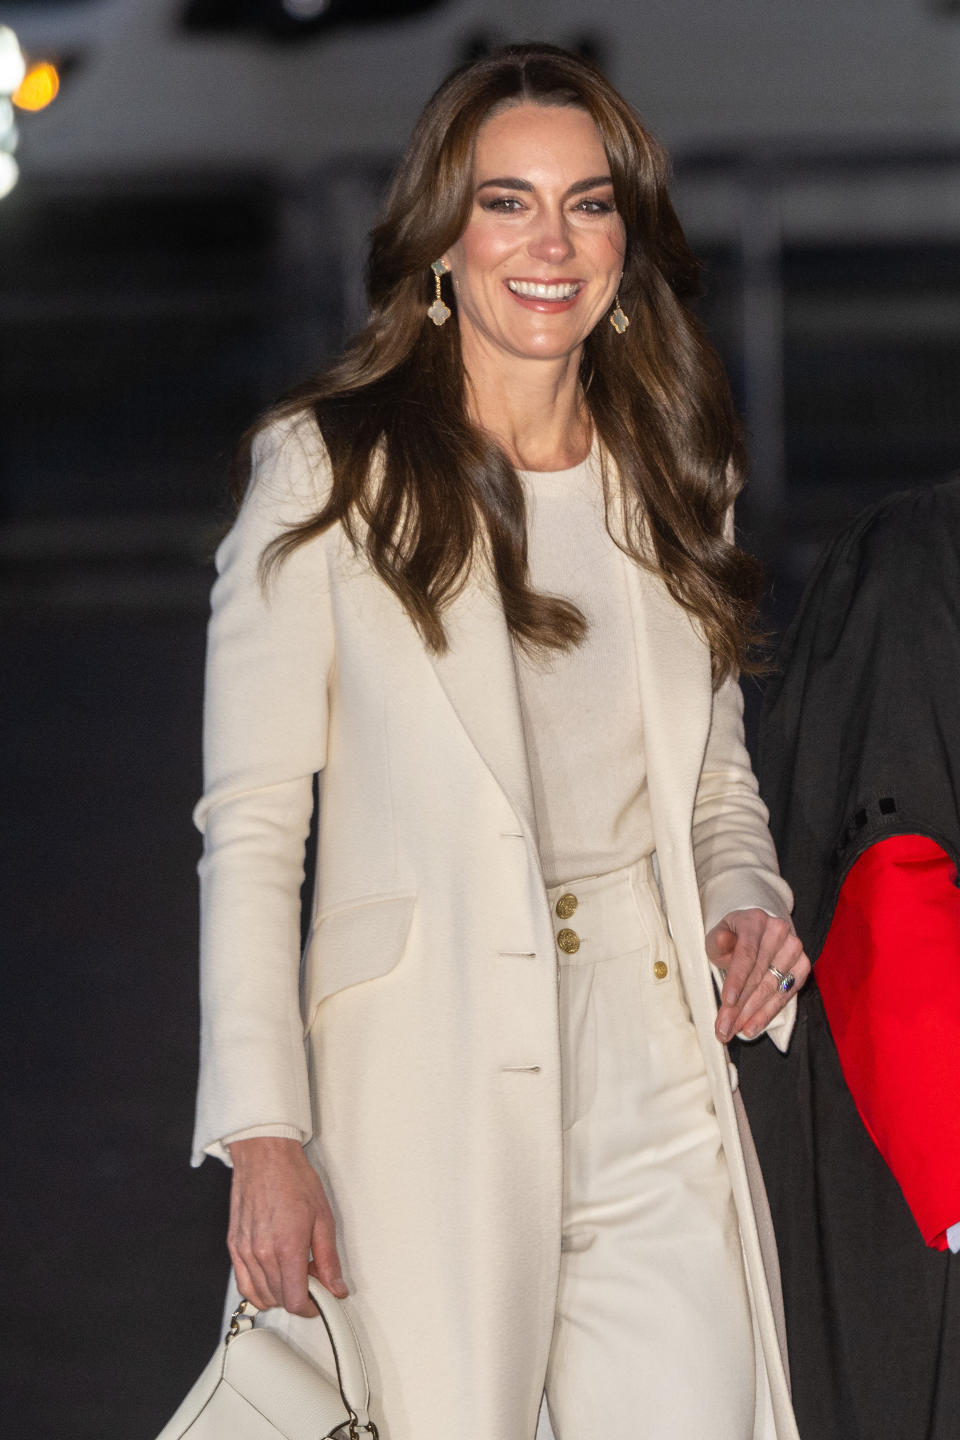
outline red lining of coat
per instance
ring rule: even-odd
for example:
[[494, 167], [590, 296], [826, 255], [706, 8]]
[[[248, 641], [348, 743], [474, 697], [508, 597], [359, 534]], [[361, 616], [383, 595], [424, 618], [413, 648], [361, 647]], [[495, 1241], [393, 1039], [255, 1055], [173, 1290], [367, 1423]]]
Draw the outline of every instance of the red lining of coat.
[[866, 1127], [901, 1188], [928, 1245], [945, 1250], [944, 1229], [960, 1221], [960, 896], [953, 862], [936, 842], [922, 835], [894, 836], [870, 847], [854, 864], [843, 886], [829, 933], [816, 967], [816, 977], [847, 1084]]

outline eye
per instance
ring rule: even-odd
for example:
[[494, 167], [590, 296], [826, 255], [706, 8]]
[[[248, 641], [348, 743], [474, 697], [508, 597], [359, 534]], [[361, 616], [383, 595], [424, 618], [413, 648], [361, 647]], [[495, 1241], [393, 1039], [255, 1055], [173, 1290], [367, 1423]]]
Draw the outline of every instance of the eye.
[[518, 196], [507, 195], [481, 201], [482, 209], [503, 213], [514, 213], [524, 209], [523, 203]]
[[606, 214], [613, 213], [616, 207], [612, 201], [591, 197], [586, 197], [578, 202], [576, 208], [587, 214]]

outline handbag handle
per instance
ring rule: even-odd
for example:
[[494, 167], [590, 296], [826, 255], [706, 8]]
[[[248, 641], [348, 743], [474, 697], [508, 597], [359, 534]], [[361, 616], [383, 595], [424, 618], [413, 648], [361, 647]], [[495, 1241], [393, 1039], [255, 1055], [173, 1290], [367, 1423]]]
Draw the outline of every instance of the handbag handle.
[[[368, 1377], [358, 1339], [346, 1312], [337, 1299], [314, 1277], [307, 1275], [308, 1290], [329, 1338], [340, 1394], [347, 1411], [355, 1417], [360, 1429], [367, 1429], [375, 1438], [376, 1430], [368, 1415], [370, 1397]], [[247, 1319], [251, 1325], [255, 1316], [268, 1311], [261, 1311], [250, 1301], [242, 1299], [232, 1318], [226, 1343], [248, 1326], [243, 1323]], [[351, 1424], [351, 1435], [355, 1434], [355, 1427]]]

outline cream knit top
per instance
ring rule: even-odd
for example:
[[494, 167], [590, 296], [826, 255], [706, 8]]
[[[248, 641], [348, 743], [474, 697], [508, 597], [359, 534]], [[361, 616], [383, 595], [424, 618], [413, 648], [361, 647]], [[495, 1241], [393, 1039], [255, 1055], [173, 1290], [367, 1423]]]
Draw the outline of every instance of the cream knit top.
[[607, 532], [597, 449], [575, 468], [556, 472], [519, 472], [527, 500], [530, 580], [535, 589], [572, 600], [587, 618], [589, 629], [583, 643], [571, 650], [533, 658], [516, 649], [517, 673], [545, 883], [552, 886], [627, 866], [654, 851], [640, 715], [639, 683], [625, 557]]

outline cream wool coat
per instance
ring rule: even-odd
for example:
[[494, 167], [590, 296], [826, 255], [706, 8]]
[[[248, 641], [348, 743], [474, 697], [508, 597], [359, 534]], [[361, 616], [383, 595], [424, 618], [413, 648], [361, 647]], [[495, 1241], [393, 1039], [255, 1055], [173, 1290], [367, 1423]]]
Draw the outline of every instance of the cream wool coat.
[[[552, 1328], [560, 1248], [561, 1140], [557, 978], [554, 927], [543, 884], [510, 639], [497, 595], [473, 580], [448, 612], [449, 652], [431, 657], [398, 601], [336, 528], [293, 552], [264, 590], [256, 570], [263, 548], [276, 533], [319, 508], [328, 469], [316, 424], [307, 419], [275, 427], [257, 442], [254, 480], [237, 521], [220, 548], [209, 636], [205, 733], [206, 790], [195, 817], [205, 836], [202, 878], [202, 1052], [194, 1160], [225, 1154], [221, 1137], [259, 1125], [296, 1127], [331, 1191], [353, 1314], [366, 1352], [383, 1440], [533, 1440]], [[635, 618], [649, 792], [663, 896], [710, 1081], [732, 1179], [758, 1344], [757, 1440], [797, 1440], [724, 1051], [712, 1032], [716, 1007], [703, 932], [731, 909], [758, 906], [782, 915], [790, 909], [743, 742], [739, 688], [732, 682], [713, 695], [708, 651], [690, 619], [655, 578], [626, 559]], [[299, 900], [315, 773], [320, 775], [319, 844], [312, 929], [300, 963]]]

